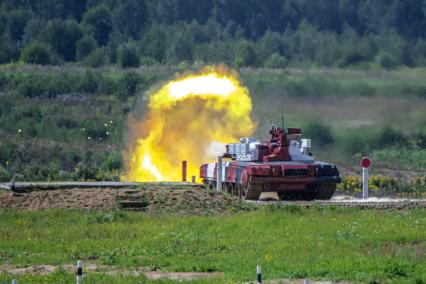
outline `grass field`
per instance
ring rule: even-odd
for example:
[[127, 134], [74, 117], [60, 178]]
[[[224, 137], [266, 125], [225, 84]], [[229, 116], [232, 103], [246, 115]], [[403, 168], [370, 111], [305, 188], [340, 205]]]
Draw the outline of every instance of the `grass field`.
[[[0, 211], [0, 265], [10, 264], [17, 267], [41, 264], [61, 265], [73, 264], [79, 259], [89, 262], [126, 268], [142, 267], [150, 270], [179, 271], [217, 271], [225, 273], [219, 278], [200, 281], [200, 283], [230, 283], [254, 280], [256, 263], [262, 265], [265, 279], [291, 278], [304, 278], [338, 280], [347, 280], [362, 283], [426, 283], [426, 257], [425, 252], [426, 230], [426, 212], [419, 210], [386, 211], [334, 208], [323, 209], [317, 208], [305, 209], [294, 206], [281, 207], [268, 206], [251, 212], [217, 216], [193, 216], [159, 215], [114, 211], [53, 210], [29, 212], [4, 210]], [[28, 275], [15, 277], [22, 283], [64, 283], [74, 281], [74, 274], [60, 269], [47, 276]], [[145, 283], [144, 276], [112, 276], [96, 273], [87, 273], [85, 280], [89, 283]], [[13, 277], [0, 273], [0, 281], [10, 281]], [[89, 257], [98, 259], [88, 261]]]

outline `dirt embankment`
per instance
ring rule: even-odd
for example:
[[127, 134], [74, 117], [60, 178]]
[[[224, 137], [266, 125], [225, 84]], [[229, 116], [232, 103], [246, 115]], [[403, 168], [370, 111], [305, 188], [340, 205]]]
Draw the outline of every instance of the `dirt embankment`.
[[0, 193], [0, 207], [28, 210], [39, 210], [55, 208], [86, 209], [111, 209], [118, 208], [150, 212], [154, 213], [161, 212], [183, 214], [218, 214], [233, 211], [247, 210], [252, 206], [236, 198], [226, 194], [214, 194], [201, 187], [185, 189], [177, 187], [157, 187], [153, 186], [142, 189], [128, 188], [123, 189], [111, 188], [83, 188], [44, 190], [38, 190], [22, 193], [16, 193], [12, 196], [9, 192]]

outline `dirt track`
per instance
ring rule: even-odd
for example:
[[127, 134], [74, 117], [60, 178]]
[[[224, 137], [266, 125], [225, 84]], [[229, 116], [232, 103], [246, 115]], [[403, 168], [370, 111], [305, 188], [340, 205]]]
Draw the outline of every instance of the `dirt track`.
[[426, 208], [426, 200], [404, 199], [384, 199], [371, 198], [367, 200], [352, 199], [348, 197], [335, 197], [331, 200], [327, 201], [242, 201], [227, 194], [219, 194], [206, 191], [201, 185], [197, 186], [173, 185], [148, 185], [138, 189], [134, 187], [122, 188], [77, 188], [55, 189], [46, 189], [15, 193], [12, 197], [9, 191], [0, 191], [0, 207], [28, 210], [40, 210], [54, 208], [87, 209], [110, 209], [119, 208], [157, 213], [194, 214], [218, 214], [246, 210], [258, 205], [278, 204], [283, 205], [296, 205], [304, 207], [318, 206], [323, 207], [331, 206], [354, 207], [364, 209], [376, 208], [383, 209]]
[[161, 186], [158, 187], [152, 186], [144, 189], [118, 188], [86, 188], [82, 189], [78, 188], [70, 189], [45, 190], [17, 193], [13, 196], [7, 191], [0, 192], [0, 207], [30, 210], [38, 210], [54, 208], [95, 209], [111, 209], [123, 207], [134, 207], [138, 210], [156, 213], [157, 212], [166, 212], [180, 214], [218, 214], [231, 211], [247, 210], [250, 205], [234, 197], [224, 194], [214, 194], [210, 193], [201, 187], [195, 187], [187, 188], [168, 186], [169, 187]]

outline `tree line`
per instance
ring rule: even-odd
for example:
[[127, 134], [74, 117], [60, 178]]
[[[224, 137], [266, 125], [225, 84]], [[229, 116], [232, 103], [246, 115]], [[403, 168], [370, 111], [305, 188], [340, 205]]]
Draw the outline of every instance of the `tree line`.
[[0, 5], [0, 64], [20, 61], [39, 64], [60, 64], [68, 62], [76, 62], [88, 66], [96, 67], [108, 64], [117, 64], [123, 67], [136, 67], [142, 64], [176, 64], [181, 62], [224, 63], [237, 67], [247, 66], [276, 68], [305, 65], [346, 67], [351, 66], [377, 65], [384, 68], [393, 68], [403, 65], [411, 67], [426, 65], [426, 0], [362, 0], [358, 1], [346, 0], [312, 1], [304, 0], [270, 0], [266, 1], [248, 0], [120, 0], [1, 0]]

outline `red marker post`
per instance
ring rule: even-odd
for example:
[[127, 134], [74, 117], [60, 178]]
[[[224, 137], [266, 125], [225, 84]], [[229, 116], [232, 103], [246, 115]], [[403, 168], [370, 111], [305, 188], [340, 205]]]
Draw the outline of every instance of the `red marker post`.
[[363, 157], [361, 161], [362, 171], [363, 189], [362, 198], [364, 199], [368, 199], [368, 177], [369, 179], [368, 169], [371, 165], [372, 162], [371, 161], [368, 157]]
[[187, 161], [182, 161], [182, 182], [186, 182], [187, 180]]

